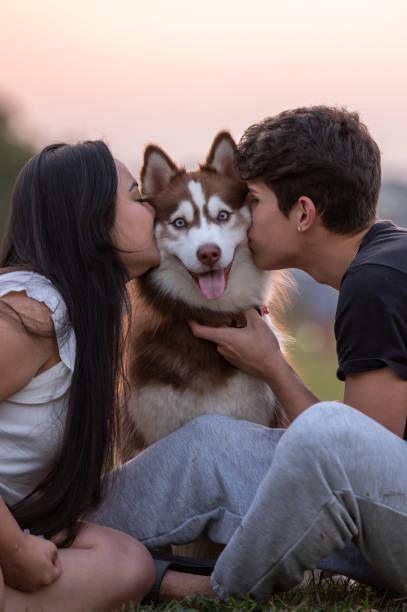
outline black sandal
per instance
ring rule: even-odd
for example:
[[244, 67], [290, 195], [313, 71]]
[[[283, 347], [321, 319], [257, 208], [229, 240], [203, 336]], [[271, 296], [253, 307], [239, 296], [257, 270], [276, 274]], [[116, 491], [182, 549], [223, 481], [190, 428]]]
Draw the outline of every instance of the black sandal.
[[179, 572], [209, 576], [212, 572], [217, 559], [208, 559], [180, 556], [154, 551], [150, 551], [153, 558], [156, 570], [156, 578], [153, 587], [143, 600], [141, 605], [151, 604], [155, 604], [159, 602], [159, 591], [164, 576], [168, 569]]

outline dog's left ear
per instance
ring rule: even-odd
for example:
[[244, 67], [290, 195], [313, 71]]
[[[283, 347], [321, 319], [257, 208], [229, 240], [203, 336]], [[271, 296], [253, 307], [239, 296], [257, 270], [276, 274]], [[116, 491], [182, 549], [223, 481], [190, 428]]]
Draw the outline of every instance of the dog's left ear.
[[237, 174], [234, 163], [234, 155], [236, 148], [236, 144], [228, 131], [222, 131], [215, 137], [205, 163], [201, 168], [203, 169], [207, 168], [229, 176], [237, 176]]

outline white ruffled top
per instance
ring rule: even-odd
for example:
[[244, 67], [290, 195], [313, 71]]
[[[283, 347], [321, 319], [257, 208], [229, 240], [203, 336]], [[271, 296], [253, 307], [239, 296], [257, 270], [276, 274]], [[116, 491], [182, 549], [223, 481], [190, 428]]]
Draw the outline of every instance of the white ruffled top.
[[63, 336], [62, 332], [66, 317], [66, 307], [62, 297], [48, 279], [36, 273], [27, 271], [16, 271], [0, 275], [0, 297], [12, 292], [24, 291], [28, 297], [46, 304], [50, 311], [56, 334], [61, 361], [52, 367], [36, 376], [22, 389], [6, 400], [0, 403], [0, 495], [6, 503], [12, 505], [30, 493], [48, 472], [54, 461], [60, 448], [66, 416], [67, 403], [76, 354], [76, 342], [73, 330]]

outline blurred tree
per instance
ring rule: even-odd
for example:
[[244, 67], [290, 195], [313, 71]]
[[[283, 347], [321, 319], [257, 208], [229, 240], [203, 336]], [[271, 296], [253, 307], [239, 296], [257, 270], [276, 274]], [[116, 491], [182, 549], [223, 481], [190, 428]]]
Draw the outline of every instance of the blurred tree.
[[8, 216], [12, 191], [15, 180], [19, 171], [26, 161], [35, 153], [34, 149], [30, 145], [20, 141], [13, 131], [10, 126], [10, 114], [5, 110], [0, 108], [0, 239], [3, 235]]

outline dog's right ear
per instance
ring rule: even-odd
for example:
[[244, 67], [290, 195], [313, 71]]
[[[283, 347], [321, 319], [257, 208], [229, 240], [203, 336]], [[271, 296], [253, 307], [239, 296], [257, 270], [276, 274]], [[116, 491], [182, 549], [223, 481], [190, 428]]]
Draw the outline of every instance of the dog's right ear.
[[145, 150], [144, 155], [144, 159], [140, 174], [140, 178], [142, 195], [154, 197], [166, 187], [174, 176], [179, 172], [178, 168], [165, 152], [159, 147], [155, 145], [149, 145]]

